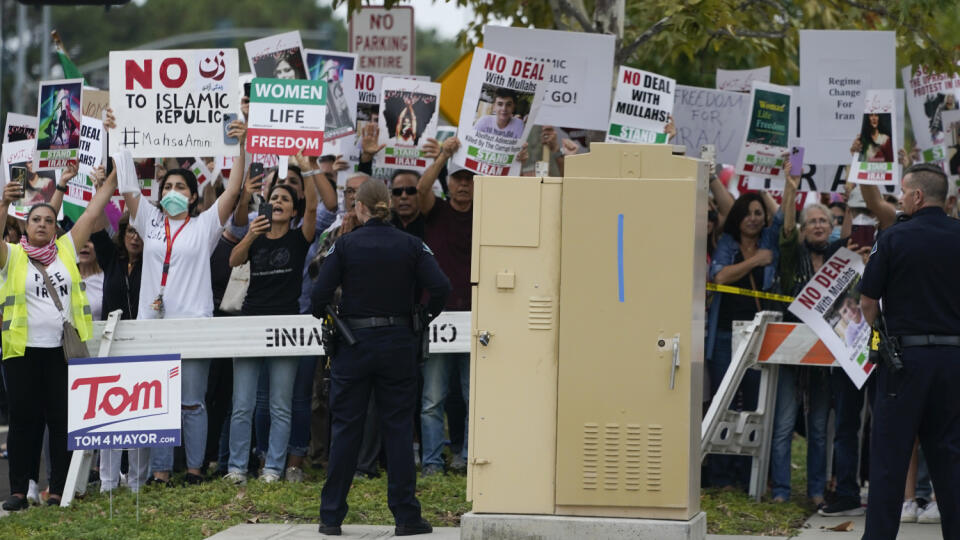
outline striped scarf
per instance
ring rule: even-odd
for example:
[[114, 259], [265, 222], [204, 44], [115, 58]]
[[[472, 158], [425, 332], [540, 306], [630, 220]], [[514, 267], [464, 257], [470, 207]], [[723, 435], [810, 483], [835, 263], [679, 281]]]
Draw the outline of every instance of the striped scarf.
[[20, 244], [29, 258], [35, 260], [44, 266], [48, 266], [56, 260], [57, 254], [57, 247], [54, 240], [43, 246], [37, 247], [29, 243], [26, 236], [21, 236]]

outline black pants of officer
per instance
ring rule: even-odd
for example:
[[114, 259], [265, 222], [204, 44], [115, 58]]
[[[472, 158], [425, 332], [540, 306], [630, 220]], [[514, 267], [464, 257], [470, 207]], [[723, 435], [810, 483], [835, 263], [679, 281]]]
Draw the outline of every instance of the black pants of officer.
[[347, 496], [355, 472], [371, 391], [375, 396], [383, 441], [387, 453], [388, 504], [397, 525], [417, 523], [421, 517], [420, 505], [415, 496], [416, 474], [413, 451], [413, 413], [417, 390], [416, 340], [410, 328], [393, 326], [352, 331], [359, 343], [351, 347], [342, 343], [331, 365], [330, 407], [331, 411], [331, 441], [328, 475], [321, 494], [321, 521], [327, 525], [340, 525], [348, 512]]
[[[870, 452], [871, 456], [869, 493], [864, 540], [892, 540], [897, 537], [905, 482], [914, 440], [918, 434], [929, 467], [940, 512], [943, 538], [947, 540], [960, 540], [960, 398], [960, 347], [907, 347], [903, 352], [904, 369], [894, 377], [881, 367], [877, 375], [877, 394], [874, 404]], [[895, 389], [895, 398], [888, 394]]]

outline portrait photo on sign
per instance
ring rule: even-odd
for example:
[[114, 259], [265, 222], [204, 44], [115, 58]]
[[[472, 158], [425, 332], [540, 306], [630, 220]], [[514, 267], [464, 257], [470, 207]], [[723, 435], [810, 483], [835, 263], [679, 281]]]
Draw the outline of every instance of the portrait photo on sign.
[[863, 117], [860, 136], [862, 158], [861, 161], [874, 162], [896, 162], [896, 157], [893, 150], [891, 113], [865, 113]]
[[344, 71], [354, 69], [356, 59], [355, 55], [330, 51], [306, 49], [307, 65], [307, 71], [311, 80], [340, 81], [344, 81]]
[[303, 61], [303, 53], [301, 48], [291, 48], [280, 51], [264, 54], [253, 58], [254, 64], [252, 68], [257, 77], [283, 79], [306, 79], [306, 70]]
[[37, 139], [37, 150], [55, 150], [79, 147], [81, 119], [81, 83], [67, 83], [41, 85], [41, 91], [38, 114], [39, 120], [39, 135]]
[[927, 119], [931, 138], [934, 143], [943, 142], [945, 133], [948, 127], [944, 125], [943, 112], [958, 109], [957, 98], [955, 94], [951, 93], [938, 93], [934, 95], [928, 96], [923, 105], [924, 112]]
[[383, 97], [385, 122], [391, 138], [398, 144], [415, 146], [419, 144], [421, 136], [432, 118], [436, 114], [437, 106], [436, 96], [414, 92], [404, 91], [386, 90]]
[[24, 196], [21, 200], [14, 202], [15, 206], [28, 207], [42, 203], [46, 203], [50, 201], [56, 189], [56, 170], [46, 170], [38, 172], [34, 172], [32, 160], [8, 164], [7, 178], [24, 186]]
[[479, 133], [518, 139], [522, 136], [535, 94], [531, 92], [522, 92], [485, 83], [482, 85], [473, 127]]
[[857, 279], [842, 293], [824, 315], [825, 320], [847, 347], [854, 349], [865, 340], [871, 332], [871, 328], [864, 315], [861, 308], [859, 295], [856, 291]]

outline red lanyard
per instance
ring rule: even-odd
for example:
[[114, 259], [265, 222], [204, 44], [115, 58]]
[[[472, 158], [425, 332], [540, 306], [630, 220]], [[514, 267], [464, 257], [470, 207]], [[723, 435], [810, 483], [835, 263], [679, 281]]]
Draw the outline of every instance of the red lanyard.
[[165, 287], [168, 275], [172, 252], [173, 245], [177, 237], [190, 220], [189, 214], [186, 219], [171, 238], [170, 231], [169, 218], [165, 217], [164, 223], [166, 236], [166, 251], [162, 269], [161, 288]]

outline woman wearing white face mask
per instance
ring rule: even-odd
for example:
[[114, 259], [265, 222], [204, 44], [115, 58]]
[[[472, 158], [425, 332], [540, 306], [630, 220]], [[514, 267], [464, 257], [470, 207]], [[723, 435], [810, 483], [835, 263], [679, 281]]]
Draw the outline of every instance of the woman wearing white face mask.
[[[138, 320], [164, 318], [175, 319], [213, 317], [213, 306], [210, 270], [210, 256], [237, 201], [243, 177], [245, 126], [240, 122], [232, 122], [227, 135], [239, 138], [241, 156], [237, 158], [224, 191], [215, 204], [202, 213], [198, 213], [199, 199], [197, 179], [191, 171], [184, 169], [173, 169], [166, 172], [159, 183], [159, 203], [142, 203], [130, 154], [123, 152], [125, 159], [118, 159], [120, 187], [130, 213], [130, 224], [141, 236], [143, 243], [141, 284], [137, 316]], [[187, 463], [187, 483], [202, 482], [201, 470], [207, 434], [207, 415], [204, 404], [210, 360], [202, 359], [182, 360], [181, 371], [182, 431]], [[173, 450], [170, 446], [151, 449], [152, 482], [168, 483], [173, 463]], [[109, 129], [114, 122], [110, 112], [106, 124]]]

